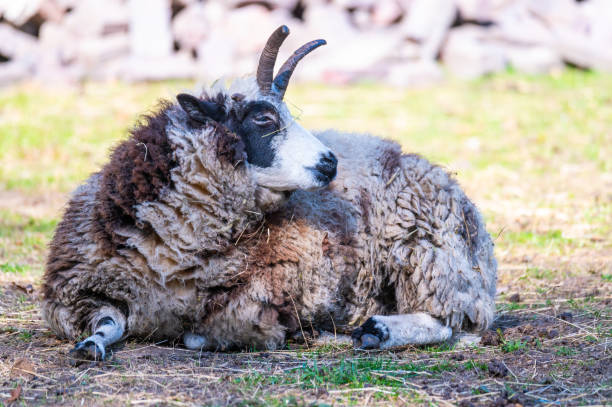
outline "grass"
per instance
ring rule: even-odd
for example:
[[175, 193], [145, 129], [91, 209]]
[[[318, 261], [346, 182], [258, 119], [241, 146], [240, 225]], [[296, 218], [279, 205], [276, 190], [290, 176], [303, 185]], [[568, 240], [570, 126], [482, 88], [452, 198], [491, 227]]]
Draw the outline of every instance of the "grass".
[[[515, 401], [527, 406], [553, 400], [558, 404], [603, 404], [612, 398], [608, 367], [612, 337], [610, 301], [612, 290], [612, 98], [612, 75], [568, 70], [550, 77], [534, 77], [508, 73], [469, 82], [449, 82], [423, 89], [401, 89], [369, 84], [341, 87], [322, 85], [292, 85], [286, 96], [292, 110], [304, 127], [316, 129], [335, 128], [351, 132], [368, 132], [397, 140], [406, 152], [417, 152], [450, 170], [483, 213], [496, 246], [499, 269], [497, 317], [492, 335], [495, 343], [465, 346], [450, 343], [376, 353], [355, 352], [350, 346], [327, 345], [304, 347], [295, 345], [279, 351], [226, 354], [192, 352], [133, 341], [118, 349], [110, 363], [70, 369], [63, 357], [71, 345], [54, 337], [43, 324], [38, 309], [39, 299], [28, 284], [38, 289], [48, 243], [71, 191], [106, 161], [110, 148], [124, 138], [140, 114], [155, 108], [158, 98], [172, 99], [177, 93], [193, 87], [193, 83], [175, 82], [130, 85], [86, 83], [76, 88], [46, 88], [31, 84], [0, 89], [0, 352], [0, 373], [7, 380], [0, 387], [0, 402], [22, 385], [21, 403], [83, 404], [296, 406], [353, 405], [444, 405], [448, 402], [481, 405]], [[38, 375], [28, 381], [11, 377], [11, 367], [18, 357], [30, 358]], [[515, 293], [521, 294], [518, 302], [508, 301]]]
[[8, 209], [0, 209], [0, 273], [19, 273], [32, 272], [33, 275], [40, 275], [44, 261], [44, 253], [48, 242], [58, 221], [58, 218], [44, 218], [28, 216]]
[[463, 365], [457, 363], [446, 361], [431, 363], [413, 363], [399, 362], [387, 357], [369, 357], [367, 358], [349, 359], [341, 358], [330, 363], [329, 358], [317, 359], [304, 363], [300, 366], [280, 374], [266, 373], [247, 374], [234, 379], [234, 383], [248, 391], [264, 386], [273, 386], [277, 387], [294, 386], [304, 390], [311, 389], [317, 391], [333, 391], [341, 387], [348, 391], [349, 395], [351, 389], [358, 392], [366, 388], [377, 388], [385, 390], [373, 394], [380, 400], [391, 400], [400, 395], [411, 395], [406, 386], [406, 380], [424, 374], [433, 377], [439, 377], [442, 372], [457, 370], [463, 366], [467, 369], [482, 369], [481, 364], [473, 362]]
[[508, 353], [526, 349], [527, 348], [527, 344], [519, 340], [507, 340], [509, 341], [504, 341], [504, 342], [501, 348], [502, 351]]

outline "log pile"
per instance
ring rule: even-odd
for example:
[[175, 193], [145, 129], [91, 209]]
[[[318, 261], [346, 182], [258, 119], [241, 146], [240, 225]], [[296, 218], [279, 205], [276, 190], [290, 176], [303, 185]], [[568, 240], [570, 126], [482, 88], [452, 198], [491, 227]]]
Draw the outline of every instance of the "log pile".
[[364, 80], [381, 80], [397, 86], [416, 85], [440, 80], [445, 72], [464, 78], [472, 78], [507, 69], [536, 74], [562, 69], [567, 64], [587, 69], [612, 71], [612, 4], [607, 0], [305, 0], [0, 0], [0, 85], [33, 78], [47, 83], [121, 79], [129, 81], [157, 80], [173, 78], [195, 78], [208, 81], [223, 76], [230, 77], [243, 75], [251, 71], [269, 33], [280, 24], [287, 24], [292, 32], [279, 58], [313, 38], [325, 38], [329, 44], [309, 57], [309, 61], [296, 72], [298, 79], [342, 83]]

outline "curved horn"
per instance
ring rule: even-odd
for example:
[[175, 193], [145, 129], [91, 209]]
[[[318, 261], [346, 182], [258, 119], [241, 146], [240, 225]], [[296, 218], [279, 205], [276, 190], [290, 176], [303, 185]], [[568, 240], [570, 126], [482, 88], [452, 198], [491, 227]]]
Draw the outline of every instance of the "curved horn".
[[315, 49], [326, 44], [325, 40], [320, 39], [309, 42], [305, 44], [293, 53], [282, 66], [272, 84], [272, 90], [278, 97], [281, 101], [283, 98], [291, 76], [299, 61], [305, 56]]
[[265, 94], [269, 93], [272, 85], [274, 66], [280, 46], [289, 34], [289, 29], [285, 24], [275, 30], [268, 39], [260, 57], [256, 77], [257, 83], [261, 92]]

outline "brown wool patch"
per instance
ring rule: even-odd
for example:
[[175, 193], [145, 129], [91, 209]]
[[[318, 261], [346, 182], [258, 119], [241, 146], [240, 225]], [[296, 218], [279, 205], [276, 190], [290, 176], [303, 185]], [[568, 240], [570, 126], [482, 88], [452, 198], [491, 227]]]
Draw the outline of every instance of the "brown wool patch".
[[395, 143], [391, 143], [393, 144], [386, 149], [385, 149], [381, 156], [380, 161], [383, 167], [383, 180], [387, 181], [395, 174], [401, 163], [401, 151]]
[[370, 195], [366, 188], [361, 188], [360, 191], [359, 203], [361, 211], [362, 219], [365, 226], [365, 233], [370, 233], [370, 213], [372, 204]]
[[244, 143], [240, 137], [222, 125], [215, 123], [215, 131], [216, 151], [218, 159], [221, 161], [236, 167], [243, 164], [246, 160], [246, 152]]
[[328, 254], [331, 247], [331, 245], [328, 237], [328, 233], [326, 232], [321, 243], [322, 249], [323, 254], [326, 255]]
[[105, 253], [110, 254], [123, 244], [123, 238], [117, 235], [116, 230], [122, 227], [135, 225], [135, 205], [143, 202], [155, 200], [163, 188], [171, 184], [170, 175], [171, 169], [177, 165], [172, 156], [173, 150], [167, 138], [166, 127], [169, 121], [167, 113], [172, 104], [162, 101], [160, 111], [143, 117], [142, 121], [131, 130], [131, 137], [117, 146], [111, 155], [110, 162], [104, 166], [101, 172], [102, 179], [96, 198], [97, 205], [95, 209], [97, 223], [94, 227], [94, 234], [97, 241], [101, 243], [102, 248]]
[[478, 222], [477, 215], [473, 206], [466, 201], [462, 203], [461, 207], [462, 209], [462, 224], [460, 230], [460, 234], [464, 240], [468, 243], [472, 256], [475, 256], [476, 245], [478, 244]]
[[251, 247], [250, 251], [249, 262], [254, 264], [259, 267], [265, 268], [280, 263], [286, 262], [299, 263], [300, 260], [299, 255], [301, 248], [296, 245], [293, 240], [297, 236], [307, 236], [309, 232], [309, 228], [303, 220], [299, 219], [294, 219], [290, 224], [287, 220], [272, 214], [270, 219], [264, 226], [255, 244]]
[[77, 215], [83, 211], [82, 203], [72, 200], [69, 204], [68, 208], [62, 220], [57, 227], [53, 238], [49, 245], [49, 254], [45, 270], [45, 275], [42, 290], [45, 299], [52, 299], [54, 295], [54, 286], [63, 279], [61, 272], [72, 268], [78, 264], [79, 258], [77, 247], [71, 241], [71, 237], [74, 232], [73, 229], [74, 225], [78, 223]]

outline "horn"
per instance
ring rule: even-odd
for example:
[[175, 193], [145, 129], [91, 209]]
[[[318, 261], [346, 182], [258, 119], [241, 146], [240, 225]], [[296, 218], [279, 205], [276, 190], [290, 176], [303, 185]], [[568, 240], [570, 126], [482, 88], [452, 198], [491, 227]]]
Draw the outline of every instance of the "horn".
[[272, 85], [274, 66], [280, 46], [289, 34], [289, 29], [285, 24], [276, 29], [268, 39], [260, 57], [257, 70], [256, 78], [259, 89], [264, 94], [269, 93]]
[[307, 43], [294, 52], [281, 67], [272, 84], [272, 90], [278, 97], [281, 101], [283, 98], [293, 71], [301, 59], [315, 49], [326, 44], [326, 40], [319, 39]]

